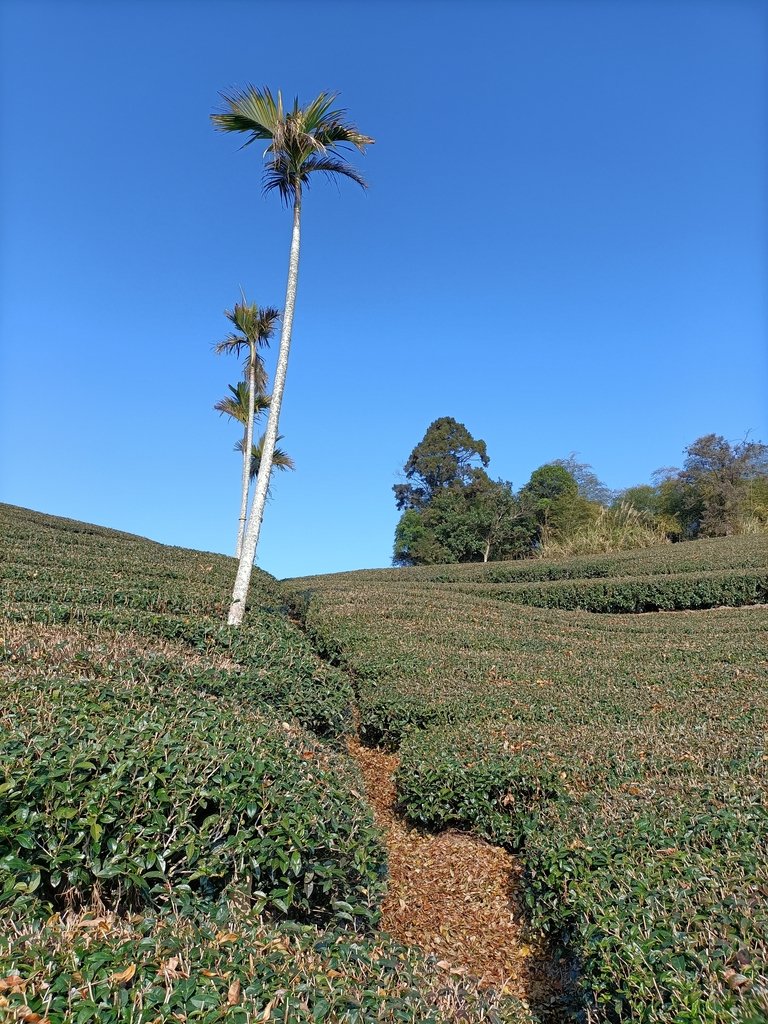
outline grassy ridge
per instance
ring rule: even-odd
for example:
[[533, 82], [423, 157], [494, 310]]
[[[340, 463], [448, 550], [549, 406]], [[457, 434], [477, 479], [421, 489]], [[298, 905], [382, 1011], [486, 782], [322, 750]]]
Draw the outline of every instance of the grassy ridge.
[[234, 562], [220, 556], [167, 547], [125, 534], [0, 505], [0, 666], [0, 1019], [57, 1024], [65, 1022], [236, 1021], [523, 1021], [520, 1006], [481, 995], [376, 931], [385, 872], [384, 853], [354, 765], [342, 750], [352, 719], [352, 688], [343, 674], [318, 660], [305, 635], [286, 616], [280, 589], [272, 578], [256, 572], [247, 625], [238, 631], [222, 625]]
[[[368, 741], [402, 749], [397, 788], [402, 809], [413, 821], [431, 829], [465, 827], [523, 853], [528, 899], [536, 924], [563, 937], [579, 958], [584, 999], [596, 1020], [722, 1024], [764, 1020], [768, 1014], [768, 834], [766, 734], [768, 697], [768, 609], [724, 609], [629, 616], [528, 607], [499, 600], [498, 587], [508, 591], [517, 573], [538, 572], [535, 588], [590, 587], [596, 579], [675, 586], [682, 577], [690, 594], [716, 577], [740, 581], [765, 576], [768, 547], [760, 538], [736, 538], [570, 562], [471, 566], [338, 575], [290, 582], [319, 647], [353, 672], [357, 682], [361, 732]], [[587, 579], [572, 578], [581, 566]]]

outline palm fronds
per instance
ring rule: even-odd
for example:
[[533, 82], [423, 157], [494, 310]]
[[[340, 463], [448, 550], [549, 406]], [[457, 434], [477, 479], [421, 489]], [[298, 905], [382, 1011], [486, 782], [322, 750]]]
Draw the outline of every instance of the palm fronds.
[[[261, 462], [265, 437], [264, 433], [257, 444], [253, 444], [251, 450], [250, 475], [251, 480], [255, 479], [258, 474]], [[283, 449], [275, 447], [272, 463], [273, 468], [277, 468], [283, 471], [295, 469], [295, 464], [293, 460]], [[235, 445], [235, 450], [242, 453], [244, 446], [244, 440], [240, 439]], [[278, 441], [283, 440], [283, 436], [278, 434]]]
[[336, 94], [323, 92], [303, 108], [296, 97], [291, 108], [285, 109], [280, 90], [275, 97], [268, 88], [259, 90], [250, 84], [244, 90], [222, 95], [227, 111], [210, 116], [217, 130], [243, 133], [247, 135], [245, 146], [260, 140], [269, 142], [265, 152], [264, 192], [277, 191], [286, 204], [295, 200], [297, 189], [308, 182], [311, 174], [318, 171], [330, 176], [343, 175], [366, 187], [365, 181], [357, 171], [334, 152], [344, 148], [354, 148], [361, 152], [375, 140], [364, 135], [353, 125], [345, 122], [346, 112], [343, 108], [334, 109]]
[[[247, 423], [250, 389], [247, 381], [239, 381], [236, 386], [227, 385], [231, 394], [215, 403], [214, 408], [218, 412], [229, 416], [245, 427]], [[269, 408], [270, 396], [259, 390], [257, 385], [257, 390], [254, 397], [254, 406], [255, 416], [258, 416]]]

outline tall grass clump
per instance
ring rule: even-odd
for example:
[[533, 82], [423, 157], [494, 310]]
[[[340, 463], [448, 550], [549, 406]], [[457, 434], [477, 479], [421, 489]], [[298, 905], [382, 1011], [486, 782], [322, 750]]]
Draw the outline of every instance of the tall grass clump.
[[537, 554], [539, 558], [567, 557], [645, 548], [668, 542], [666, 527], [648, 513], [638, 510], [629, 504], [623, 502], [613, 507], [600, 509], [596, 517], [585, 524], [573, 534], [561, 538], [549, 537], [538, 547]]

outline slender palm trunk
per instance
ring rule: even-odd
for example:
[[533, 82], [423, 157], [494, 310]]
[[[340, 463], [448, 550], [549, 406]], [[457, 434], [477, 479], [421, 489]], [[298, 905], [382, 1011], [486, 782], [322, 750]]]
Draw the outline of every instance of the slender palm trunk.
[[253, 444], [253, 431], [255, 415], [255, 393], [256, 383], [255, 360], [255, 344], [251, 343], [250, 347], [249, 368], [249, 400], [247, 418], [244, 440], [242, 480], [241, 491], [241, 503], [236, 553], [237, 559], [241, 557], [246, 526], [250, 476], [251, 453]]
[[300, 243], [301, 183], [296, 181], [293, 223], [285, 304], [283, 315], [279, 353], [261, 459], [254, 496], [238, 566], [228, 618], [228, 625], [240, 625], [244, 615], [246, 602], [267, 494], [278, 432], [279, 417], [287, 369], [298, 279]]

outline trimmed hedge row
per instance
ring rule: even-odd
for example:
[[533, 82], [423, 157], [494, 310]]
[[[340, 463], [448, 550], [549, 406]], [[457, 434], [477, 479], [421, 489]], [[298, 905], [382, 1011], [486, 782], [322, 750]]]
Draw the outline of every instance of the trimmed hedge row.
[[[385, 871], [383, 852], [366, 805], [358, 772], [338, 748], [351, 728], [352, 689], [346, 676], [319, 660], [303, 634], [287, 617], [276, 582], [255, 572], [247, 625], [236, 632], [221, 625], [234, 567], [231, 559], [171, 548], [107, 530], [0, 506], [5, 559], [0, 572], [0, 848], [0, 1019], [57, 1024], [102, 1021], [131, 1024], [178, 1020], [388, 1022], [524, 1024], [532, 1018], [516, 1000], [478, 991], [473, 980], [449, 973], [374, 932]], [[326, 929], [277, 921], [321, 922]]]
[[768, 774], [761, 737], [723, 728], [720, 749], [706, 730], [680, 750], [685, 734], [674, 721], [654, 731], [643, 724], [615, 741], [615, 726], [595, 724], [580, 730], [553, 724], [534, 731], [513, 721], [504, 726], [472, 725], [411, 735], [404, 743], [396, 782], [402, 812], [416, 825], [435, 830], [459, 827], [521, 852], [526, 866], [525, 887], [533, 925], [566, 941], [581, 963], [579, 982], [595, 1020], [720, 1024], [763, 1019], [768, 1003]]
[[319, 931], [311, 926], [266, 924], [252, 917], [196, 914], [183, 917], [137, 917], [129, 924], [108, 916], [59, 919], [0, 933], [0, 1014], [3, 1020], [33, 1021], [43, 1019], [50, 1024], [174, 1024], [179, 1021], [218, 1024], [223, 1020], [236, 1024], [268, 1020], [278, 1024], [403, 1024], [456, 1024], [457, 1020], [509, 1024], [532, 1024], [531, 1015], [516, 1001], [469, 990], [449, 974], [383, 935], [365, 937], [346, 931]]
[[260, 910], [298, 919], [376, 919], [383, 886], [384, 856], [371, 816], [359, 798], [357, 777], [346, 760], [325, 750], [296, 728], [270, 724], [264, 717], [229, 700], [194, 697], [185, 685], [110, 687], [70, 680], [59, 684], [17, 686], [3, 693], [3, 743], [0, 749], [0, 906], [21, 910], [33, 896], [56, 910], [98, 899], [113, 908], [165, 903], [189, 893], [212, 900], [235, 890]]
[[729, 569], [761, 569], [768, 566], [768, 536], [758, 535], [698, 540], [673, 544], [663, 544], [643, 549], [574, 557], [539, 559], [531, 558], [505, 562], [471, 563], [357, 571], [292, 579], [284, 582], [292, 589], [309, 591], [353, 587], [370, 584], [384, 584], [388, 587], [430, 583], [462, 583], [475, 582], [498, 583], [525, 583], [575, 579], [615, 578], [695, 572], [699, 573]]
[[687, 793], [685, 801], [646, 797], [644, 801], [625, 793], [625, 807], [602, 813], [585, 805], [555, 805], [541, 820], [526, 844], [527, 898], [534, 924], [567, 935], [582, 964], [581, 984], [599, 1019], [654, 1024], [730, 1024], [734, 1021], [757, 1024], [768, 1019], [768, 847], [768, 809], [758, 793], [738, 786]]
[[537, 607], [587, 611], [597, 613], [629, 613], [705, 609], [721, 606], [737, 607], [768, 602], [768, 568], [763, 570], [727, 570], [680, 573], [665, 576], [592, 580], [571, 580], [546, 583], [510, 585], [457, 584], [454, 589], [484, 597]]
[[[9, 621], [88, 627], [99, 633], [135, 634], [177, 642], [205, 656], [226, 657], [237, 663], [225, 672], [199, 672], [198, 687], [213, 693], [225, 693], [256, 709], [272, 708], [276, 714], [293, 718], [322, 738], [341, 747], [352, 728], [352, 690], [347, 678], [320, 662], [301, 630], [287, 618], [280, 589], [272, 578], [257, 570], [252, 585], [253, 604], [244, 627], [236, 631], [223, 625], [224, 611], [234, 571], [234, 560], [216, 555], [169, 547], [126, 534], [0, 505], [0, 528], [3, 532], [6, 558], [0, 569], [0, 610]], [[157, 662], [151, 669], [157, 677], [163, 670]]]
[[[618, 592], [636, 607], [640, 601], [718, 604], [759, 596], [767, 574], [757, 568], [704, 570], [601, 580], [597, 577], [520, 585], [460, 582], [450, 585], [410, 575], [358, 574], [290, 584], [313, 592], [303, 601], [309, 632], [355, 675], [363, 737], [402, 752], [396, 785], [401, 811], [419, 828], [464, 828], [519, 852], [525, 866], [524, 887], [534, 923], [567, 943], [579, 963], [585, 1015], [598, 1024], [755, 1024], [768, 1018], [767, 820], [768, 764], [765, 749], [768, 610], [727, 608], [653, 615], [595, 614], [576, 608], [585, 595], [601, 595], [602, 610], [616, 610]], [[497, 599], [522, 592], [566, 601], [571, 610], [532, 607]], [[738, 546], [726, 543], [725, 563]], [[480, 577], [490, 581], [493, 565]]]

